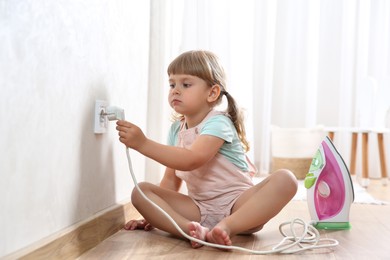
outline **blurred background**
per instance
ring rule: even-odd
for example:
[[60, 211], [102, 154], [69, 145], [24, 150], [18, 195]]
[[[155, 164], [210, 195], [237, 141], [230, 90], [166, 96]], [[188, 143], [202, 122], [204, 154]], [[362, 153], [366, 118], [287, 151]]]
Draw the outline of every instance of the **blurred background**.
[[[228, 89], [245, 111], [247, 131], [252, 148], [249, 155], [258, 168], [260, 174], [268, 174], [272, 166], [272, 129], [303, 132], [332, 127], [347, 129], [353, 128], [381, 130], [389, 126], [390, 88], [390, 2], [385, 0], [265, 0], [261, 1], [249, 0], [114, 0], [59, 1], [37, 0], [0, 0], [0, 192], [0, 257], [32, 244], [129, 198], [132, 187], [123, 145], [118, 142], [114, 123], [110, 123], [108, 134], [97, 135], [93, 133], [93, 112], [96, 99], [107, 100], [109, 104], [124, 108], [127, 119], [140, 126], [150, 138], [165, 144], [170, 121], [171, 110], [167, 102], [168, 84], [166, 69], [171, 60], [183, 52], [192, 49], [205, 49], [215, 52], [221, 59], [228, 76]], [[158, 183], [162, 169], [158, 164], [133, 152], [132, 157], [137, 178]], [[351, 150], [351, 139], [348, 130], [335, 135], [335, 144], [348, 162]], [[370, 137], [370, 177], [374, 178], [380, 176], [376, 139]], [[385, 138], [385, 147], [389, 150], [389, 134]], [[288, 139], [278, 146], [287, 147]]]

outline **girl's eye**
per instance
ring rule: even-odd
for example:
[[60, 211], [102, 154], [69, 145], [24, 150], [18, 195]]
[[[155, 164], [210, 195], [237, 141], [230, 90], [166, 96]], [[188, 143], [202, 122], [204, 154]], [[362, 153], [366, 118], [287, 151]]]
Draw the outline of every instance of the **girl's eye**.
[[[189, 83], [184, 83], [180, 85], [184, 88], [188, 88], [191, 87], [191, 84]], [[168, 85], [170, 86], [169, 87], [172, 89], [176, 87], [176, 84], [172, 83]]]

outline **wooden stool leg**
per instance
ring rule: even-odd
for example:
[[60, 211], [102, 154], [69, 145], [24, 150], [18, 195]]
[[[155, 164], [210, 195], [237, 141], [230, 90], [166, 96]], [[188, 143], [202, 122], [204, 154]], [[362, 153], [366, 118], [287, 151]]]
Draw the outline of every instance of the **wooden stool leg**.
[[351, 175], [355, 174], [356, 172], [356, 164], [357, 146], [357, 140], [358, 134], [356, 133], [352, 133], [352, 137], [351, 152], [350, 170]]
[[332, 131], [331, 130], [328, 134], [329, 137], [332, 142], [333, 142], [334, 138], [334, 132]]
[[387, 173], [386, 159], [384, 145], [383, 133], [378, 133], [377, 137], [378, 139], [378, 146], [380, 159], [381, 169], [381, 175], [383, 179], [387, 179], [388, 176]]
[[368, 179], [368, 133], [362, 133], [362, 178], [364, 179]]

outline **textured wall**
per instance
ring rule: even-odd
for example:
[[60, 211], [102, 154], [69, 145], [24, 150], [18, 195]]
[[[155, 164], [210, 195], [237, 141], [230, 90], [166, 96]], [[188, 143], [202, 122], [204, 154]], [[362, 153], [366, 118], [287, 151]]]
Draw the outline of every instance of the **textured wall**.
[[[113, 122], [107, 134], [98, 136], [93, 134], [93, 111], [95, 99], [104, 99], [125, 109], [127, 117], [144, 128], [146, 123], [146, 108], [149, 36], [149, 1], [106, 1], [102, 0], [78, 1], [18, 1], [6, 0], [0, 2], [0, 208], [0, 257], [30, 244], [86, 218], [129, 197], [132, 186], [129, 175], [123, 145], [119, 143]], [[134, 153], [134, 170], [143, 178], [144, 158]]]

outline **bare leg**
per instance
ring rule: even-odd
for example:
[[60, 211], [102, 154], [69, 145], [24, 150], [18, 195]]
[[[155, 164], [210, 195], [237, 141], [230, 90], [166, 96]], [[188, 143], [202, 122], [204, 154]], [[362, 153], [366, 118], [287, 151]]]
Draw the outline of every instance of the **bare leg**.
[[[193, 221], [200, 221], [200, 213], [198, 208], [190, 197], [174, 191], [162, 188], [152, 184], [144, 182], [139, 184], [140, 188], [144, 192], [146, 196], [158, 205], [171, 216], [183, 231], [189, 234], [189, 224]], [[132, 203], [140, 213], [152, 226], [165, 231], [179, 237], [183, 237], [180, 233], [168, 219], [157, 209], [143, 198], [137, 189], [135, 188], [132, 194]]]
[[232, 214], [224, 219], [213, 228], [207, 235], [207, 241], [220, 244], [227, 245], [231, 244], [230, 238], [238, 234], [247, 233], [248, 230], [254, 231], [259, 230], [287, 204], [293, 197], [297, 190], [297, 182], [295, 177], [289, 170], [279, 170], [270, 175], [267, 179], [248, 190], [243, 193], [236, 202], [232, 210]]

